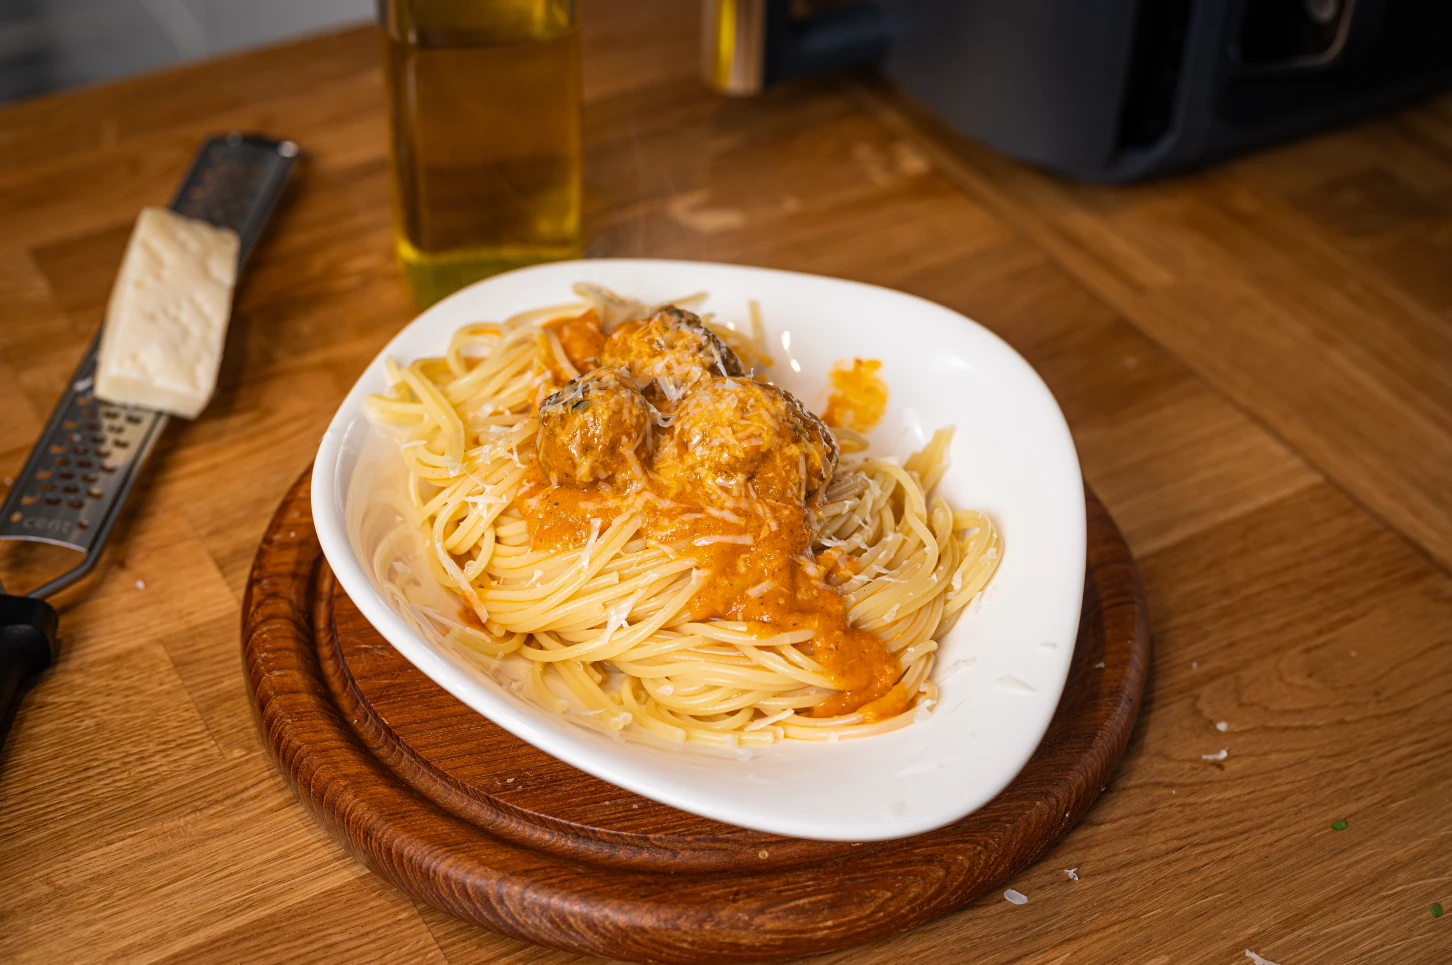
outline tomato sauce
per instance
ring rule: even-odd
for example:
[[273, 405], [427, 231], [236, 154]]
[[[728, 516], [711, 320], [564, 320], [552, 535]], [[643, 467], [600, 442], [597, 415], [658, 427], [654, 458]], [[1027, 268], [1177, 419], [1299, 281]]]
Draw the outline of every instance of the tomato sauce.
[[566, 356], [574, 367], [583, 375], [594, 369], [600, 350], [606, 339], [597, 313], [592, 308], [579, 316], [555, 319], [540, 326], [554, 332], [559, 339]]
[[885, 413], [888, 400], [888, 387], [878, 374], [882, 364], [879, 360], [854, 359], [850, 369], [838, 363], [829, 374], [830, 390], [826, 409], [821, 417], [828, 426], [844, 428], [863, 433], [876, 426]]
[[[837, 549], [814, 556], [806, 502], [784, 493], [802, 493], [800, 458], [770, 458], [754, 461], [749, 486], [729, 492], [708, 481], [703, 455], [675, 437], [673, 418], [660, 418], [652, 425], [653, 445], [641, 473], [619, 473], [583, 486], [552, 482], [535, 452], [520, 455], [531, 460], [514, 503], [527, 523], [532, 549], [555, 552], [584, 545], [594, 528], [603, 533], [621, 514], [638, 513], [643, 521], [640, 535], [691, 559], [706, 578], [689, 604], [690, 619], [742, 621], [763, 639], [791, 630], [812, 629], [815, 636], [803, 647], [839, 691], [810, 711], [824, 718], [857, 712], [867, 721], [899, 714], [917, 698], [896, 682], [902, 675], [899, 661], [875, 634], [849, 626], [846, 601], [834, 586], [856, 574], [858, 563]], [[888, 390], [876, 374], [882, 363], [857, 359], [851, 369], [834, 370], [827, 424], [865, 429], [882, 417]], [[631, 338], [643, 323], [623, 324], [607, 339], [593, 310], [579, 316], [547, 322], [571, 363], [583, 373], [593, 370], [602, 354], [636, 352], [660, 340]], [[712, 418], [728, 442], [713, 437], [711, 459], [722, 459], [721, 445], [761, 446], [770, 437], [774, 456], [804, 442], [794, 434], [750, 422], [734, 407], [736, 393], [721, 393], [727, 404]], [[789, 419], [791, 405], [768, 393], [763, 405], [751, 410], [760, 418], [778, 408]], [[679, 416], [676, 397], [656, 398], [645, 395]], [[597, 446], [596, 432], [577, 435]], [[601, 414], [601, 431], [611, 425]]]
[[827, 578], [846, 578], [856, 570], [856, 561], [833, 549], [814, 559], [805, 505], [763, 499], [726, 501], [687, 473], [664, 479], [653, 474], [644, 483], [633, 479], [624, 490], [604, 481], [585, 488], [551, 485], [535, 459], [514, 502], [526, 520], [533, 549], [560, 550], [585, 544], [596, 519], [602, 532], [621, 514], [634, 511], [642, 515], [642, 535], [693, 559], [708, 576], [689, 605], [691, 619], [744, 621], [762, 638], [787, 631], [812, 628], [816, 636], [804, 649], [840, 691], [813, 709], [811, 715], [825, 718], [859, 711], [869, 721], [896, 715], [912, 704], [917, 697], [894, 685], [902, 673], [898, 660], [875, 634], [848, 625], [846, 601]]

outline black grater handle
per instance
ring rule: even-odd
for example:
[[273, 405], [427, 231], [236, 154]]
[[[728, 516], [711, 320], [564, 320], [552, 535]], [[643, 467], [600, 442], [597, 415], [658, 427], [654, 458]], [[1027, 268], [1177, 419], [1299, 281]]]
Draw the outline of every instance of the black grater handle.
[[54, 608], [44, 601], [27, 597], [0, 594], [0, 748], [27, 681], [52, 663], [56, 651], [58, 617]]

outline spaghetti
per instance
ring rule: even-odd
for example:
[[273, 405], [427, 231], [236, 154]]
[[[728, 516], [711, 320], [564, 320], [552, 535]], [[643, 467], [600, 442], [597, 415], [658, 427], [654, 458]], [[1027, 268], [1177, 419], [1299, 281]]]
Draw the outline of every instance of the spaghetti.
[[850, 430], [830, 431], [787, 392], [745, 376], [741, 361], [766, 362], [759, 320], [748, 339], [674, 306], [654, 309], [582, 284], [582, 302], [458, 329], [443, 356], [387, 366], [392, 388], [369, 401], [374, 421], [397, 427], [409, 484], [400, 511], [423, 538], [433, 573], [461, 602], [457, 619], [436, 612], [431, 619], [450, 642], [491, 660], [526, 661], [522, 690], [537, 703], [607, 731], [671, 742], [745, 746], [787, 739], [833, 740], [894, 730], [928, 714], [938, 697], [930, 675], [938, 641], [992, 577], [1003, 549], [997, 530], [983, 513], [952, 509], [932, 492], [946, 470], [951, 430], [939, 430], [925, 448], [903, 462], [865, 457], [865, 439]]

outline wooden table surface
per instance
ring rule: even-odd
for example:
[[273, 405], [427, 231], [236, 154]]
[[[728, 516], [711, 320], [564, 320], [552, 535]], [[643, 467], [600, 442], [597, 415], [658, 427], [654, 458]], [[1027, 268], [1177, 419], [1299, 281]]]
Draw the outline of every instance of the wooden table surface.
[[[1084, 823], [1012, 885], [1030, 900], [1016, 907], [994, 893], [947, 920], [822, 961], [1144, 965], [1247, 962], [1246, 948], [1282, 965], [1451, 962], [1452, 884], [1452, 98], [1189, 176], [1133, 190], [1069, 186], [957, 140], [870, 77], [811, 80], [740, 102], [713, 97], [697, 81], [693, 3], [586, 3], [589, 252], [725, 260], [832, 274], [897, 287], [959, 309], [1003, 335], [1041, 371], [1069, 416], [1087, 476], [1123, 527], [1142, 565], [1157, 648], [1142, 718], [1118, 773]], [[219, 393], [201, 420], [173, 423], [96, 579], [63, 607], [63, 655], [22, 706], [0, 760], [0, 960], [7, 962], [240, 962], [563, 963], [577, 958], [493, 935], [416, 905], [363, 870], [313, 824], [277, 774], [254, 728], [238, 652], [240, 594], [259, 537], [284, 489], [308, 463], [324, 425], [355, 375], [412, 313], [391, 256], [379, 41], [364, 29], [0, 110], [0, 474], [15, 472], [96, 325], [137, 207], [164, 203], [204, 134], [240, 127], [298, 139], [309, 159], [240, 289]]]

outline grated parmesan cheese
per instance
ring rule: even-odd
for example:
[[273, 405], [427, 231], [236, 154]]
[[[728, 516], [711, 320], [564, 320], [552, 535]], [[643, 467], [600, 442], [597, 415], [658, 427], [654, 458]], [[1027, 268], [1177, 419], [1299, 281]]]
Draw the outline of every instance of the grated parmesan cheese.
[[718, 543], [726, 543], [751, 546], [755, 540], [749, 535], [729, 535], [700, 537], [691, 542], [696, 546], [705, 546]]
[[794, 713], [793, 709], [789, 708], [768, 717], [760, 718], [752, 721], [743, 727], [743, 730], [748, 732], [762, 729], [786, 718], [790, 716]]
[[976, 657], [966, 657], [958, 660], [949, 665], [942, 676], [944, 682], [959, 673], [973, 667], [976, 663]]
[[607, 621], [605, 629], [599, 641], [601, 645], [607, 644], [617, 630], [627, 626], [627, 619], [634, 602], [634, 596], [629, 600], [623, 601], [607, 609]]
[[588, 570], [592, 551], [598, 539], [601, 527], [601, 521], [595, 517], [590, 520], [591, 526], [590, 535], [582, 552], [581, 561], [581, 570]]

